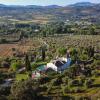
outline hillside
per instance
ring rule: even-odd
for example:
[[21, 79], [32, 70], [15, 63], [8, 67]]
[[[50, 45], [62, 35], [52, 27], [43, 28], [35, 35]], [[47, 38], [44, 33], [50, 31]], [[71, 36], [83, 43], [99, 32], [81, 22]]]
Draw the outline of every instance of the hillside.
[[71, 5], [70, 5], [63, 7], [56, 5], [43, 6], [31, 5], [25, 6], [21, 6], [15, 5], [17, 6], [12, 5], [6, 6], [8, 5], [2, 5], [1, 3], [0, 8], [0, 19], [3, 19], [4, 21], [8, 20], [12, 22], [13, 20], [13, 22], [20, 21], [24, 20], [34, 22], [41, 22], [43, 20], [45, 22], [57, 20], [74, 20], [72, 21], [79, 20], [84, 20], [82, 19], [90, 21], [94, 23], [100, 23], [100, 4], [95, 4], [87, 2], [81, 2], [83, 3], [78, 3]]
[[[0, 100], [99, 100], [100, 98], [100, 47], [99, 42], [100, 44], [100, 36], [98, 35], [93, 36], [91, 35], [74, 35], [72, 36], [65, 36], [47, 37], [41, 38], [37, 37], [31, 38], [28, 39], [30, 40], [25, 42], [25, 39], [16, 44], [6, 44], [0, 45], [0, 55], [3, 56], [0, 60]], [[62, 57], [66, 58], [71, 60], [70, 66], [66, 66], [66, 69], [62, 70], [62, 64], [68, 64], [69, 63], [64, 61], [66, 60], [61, 60]], [[56, 72], [53, 68], [54, 65], [58, 67]], [[53, 65], [49, 67], [49, 66], [52, 62]], [[12, 57], [8, 55], [12, 53]], [[22, 54], [24, 53], [23, 52], [27, 51], [27, 53]], [[45, 58], [43, 61], [43, 57]], [[8, 58], [3, 58], [6, 57]], [[26, 69], [29, 68], [31, 69]]]

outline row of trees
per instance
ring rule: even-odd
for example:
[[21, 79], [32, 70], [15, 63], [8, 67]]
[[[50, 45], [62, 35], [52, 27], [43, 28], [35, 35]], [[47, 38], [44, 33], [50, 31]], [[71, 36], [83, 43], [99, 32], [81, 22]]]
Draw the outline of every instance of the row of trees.
[[15, 33], [13, 34], [18, 33], [23, 33], [23, 35], [27, 37], [30, 36], [35, 36], [40, 35], [45, 37], [50, 35], [61, 34], [74, 34], [78, 35], [76, 34], [89, 35], [96, 35], [100, 33], [95, 30], [98, 30], [99, 31], [100, 29], [97, 24], [97, 27], [96, 25], [84, 26], [87, 28], [84, 28], [81, 26], [73, 24], [69, 25], [63, 22], [59, 22], [61, 21], [57, 22], [51, 22], [44, 25], [37, 24], [33, 23], [35, 24], [20, 24], [22, 23], [13, 25], [12, 24], [11, 28], [8, 28], [4, 27], [0, 28], [0, 34], [5, 34], [3, 33], [8, 34], [10, 34]]

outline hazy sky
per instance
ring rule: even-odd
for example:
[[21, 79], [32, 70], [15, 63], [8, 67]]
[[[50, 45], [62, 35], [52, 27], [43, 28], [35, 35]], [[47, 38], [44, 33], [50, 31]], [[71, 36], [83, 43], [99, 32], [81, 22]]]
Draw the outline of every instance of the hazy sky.
[[0, 4], [14, 5], [67, 5], [72, 4], [78, 2], [87, 2], [100, 3], [100, 0], [0, 0]]

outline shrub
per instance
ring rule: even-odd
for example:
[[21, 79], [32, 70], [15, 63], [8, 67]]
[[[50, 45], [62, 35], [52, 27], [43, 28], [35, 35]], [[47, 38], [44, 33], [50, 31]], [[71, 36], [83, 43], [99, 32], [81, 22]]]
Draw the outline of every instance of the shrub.
[[70, 82], [70, 86], [79, 86], [80, 85], [79, 80], [73, 80]]
[[[27, 81], [21, 81], [17, 83], [14, 83], [11, 88], [11, 96], [14, 97], [14, 100], [36, 100], [38, 91], [39, 87], [38, 89], [38, 85], [35, 84], [35, 87], [31, 79], [29, 82], [29, 80]], [[33, 85], [33, 86], [32, 87], [32, 85]]]
[[39, 87], [41, 92], [46, 91], [48, 90], [46, 89], [48, 89], [46, 85], [41, 86], [43, 87]]
[[8, 96], [10, 93], [10, 87], [0, 87], [0, 95], [4, 95]]
[[53, 97], [53, 99], [51, 100], [74, 100], [76, 99], [72, 96], [66, 95], [68, 96], [61, 96]]
[[65, 87], [63, 91], [65, 93], [63, 94], [70, 93], [81, 93], [85, 91], [84, 88], [80, 87], [77, 87], [73, 88], [66, 86], [68, 87]]
[[67, 49], [63, 47], [64, 48], [59, 48], [58, 50], [59, 54], [63, 56], [64, 55], [66, 54]]
[[70, 93], [70, 89], [67, 85], [65, 88], [64, 86], [63, 92], [64, 94], [69, 93]]
[[74, 48], [70, 48], [71, 54], [73, 56], [77, 54], [79, 52]]
[[94, 60], [94, 64], [95, 66], [100, 65], [100, 60]]
[[3, 82], [4, 79], [0, 77], [0, 83], [1, 85], [4, 81]]
[[68, 84], [68, 79], [69, 78], [66, 77], [62, 78], [63, 83]]
[[0, 96], [0, 100], [9, 100], [4, 96]]
[[91, 88], [92, 85], [94, 81], [94, 79], [87, 79], [89, 80], [85, 80], [85, 87], [87, 88]]
[[100, 60], [100, 54], [96, 54], [94, 57], [94, 59], [99, 60]]
[[99, 77], [100, 75], [100, 74], [99, 70], [95, 70], [94, 72], [93, 70], [93, 74], [95, 77]]
[[19, 70], [17, 69], [21, 68], [21, 62], [13, 62], [11, 65], [11, 69], [14, 71]]
[[75, 93], [81, 93], [85, 91], [82, 87], [76, 87], [74, 90]]
[[80, 79], [81, 84], [83, 85], [85, 81], [85, 76], [81, 76]]
[[76, 80], [71, 80], [70, 82], [70, 86], [74, 87], [75, 86], [83, 86], [83, 84], [85, 80], [83, 79], [84, 80], [78, 79], [74, 79]]
[[50, 81], [50, 78], [48, 77], [41, 77], [39, 80], [40, 85], [41, 84], [44, 84]]
[[62, 81], [62, 77], [58, 75], [59, 76], [55, 76], [57, 77], [51, 80], [52, 85], [56, 86], [61, 85]]
[[82, 60], [88, 60], [88, 55], [84, 54], [82, 54], [79, 58]]
[[85, 97], [80, 97], [80, 100], [91, 100], [91, 98], [87, 96], [83, 96]]
[[2, 43], [7, 43], [9, 42], [5, 39], [1, 39], [0, 43], [1, 42]]

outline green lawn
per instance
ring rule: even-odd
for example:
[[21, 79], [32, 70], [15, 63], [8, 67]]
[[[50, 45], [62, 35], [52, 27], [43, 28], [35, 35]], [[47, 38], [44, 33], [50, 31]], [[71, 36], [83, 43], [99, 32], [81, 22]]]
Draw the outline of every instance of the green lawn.
[[16, 81], [21, 81], [23, 78], [24, 80], [28, 79], [28, 74], [16, 74]]

